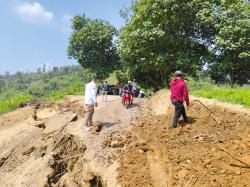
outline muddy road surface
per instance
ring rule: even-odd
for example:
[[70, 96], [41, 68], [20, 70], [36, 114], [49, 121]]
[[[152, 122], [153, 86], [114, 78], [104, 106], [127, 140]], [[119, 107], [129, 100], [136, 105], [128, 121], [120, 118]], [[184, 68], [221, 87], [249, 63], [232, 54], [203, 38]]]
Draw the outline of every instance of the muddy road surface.
[[86, 186], [101, 187], [134, 187], [139, 186], [143, 187], [152, 186], [158, 187], [177, 186], [250, 186], [250, 110], [241, 107], [216, 101], [197, 98], [201, 103], [195, 102], [186, 110], [192, 124], [186, 125], [180, 120], [178, 128], [174, 129], [170, 128], [173, 112], [173, 108], [169, 101], [169, 96], [166, 92], [162, 91], [151, 98], [143, 99], [135, 99], [133, 106], [127, 109], [121, 105], [121, 97], [109, 96], [107, 102], [103, 102], [98, 97], [99, 103], [94, 115], [94, 127], [89, 133], [83, 130], [83, 117], [84, 113], [83, 102], [83, 97], [77, 96], [68, 96], [61, 102], [40, 104], [39, 108], [28, 107], [0, 116], [0, 186], [12, 186], [37, 187], [41, 186], [76, 187]]

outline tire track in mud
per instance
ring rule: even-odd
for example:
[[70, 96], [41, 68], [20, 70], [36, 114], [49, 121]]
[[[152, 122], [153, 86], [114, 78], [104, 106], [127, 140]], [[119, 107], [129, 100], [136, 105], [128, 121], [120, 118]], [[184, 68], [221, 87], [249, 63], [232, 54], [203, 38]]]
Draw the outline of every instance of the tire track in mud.
[[[171, 164], [167, 165], [167, 166], [166, 165], [163, 160], [165, 160], [161, 153], [150, 151], [148, 151], [147, 154], [147, 162], [149, 163], [150, 167], [150, 172], [152, 180], [153, 186], [162, 187], [170, 186], [171, 182], [172, 173], [172, 169]], [[166, 167], [164, 169], [163, 167], [164, 166], [166, 166]], [[167, 170], [166, 172], [166, 168], [167, 168]]]

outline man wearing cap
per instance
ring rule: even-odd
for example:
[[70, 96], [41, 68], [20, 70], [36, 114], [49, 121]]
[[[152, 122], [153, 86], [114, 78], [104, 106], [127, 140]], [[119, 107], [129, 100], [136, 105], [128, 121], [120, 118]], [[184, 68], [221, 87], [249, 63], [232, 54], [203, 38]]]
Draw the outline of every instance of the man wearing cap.
[[174, 79], [170, 82], [171, 94], [171, 101], [172, 103], [175, 107], [175, 114], [173, 119], [172, 126], [174, 128], [178, 127], [177, 126], [178, 121], [182, 114], [183, 119], [185, 123], [189, 123], [189, 121], [186, 115], [185, 108], [183, 104], [184, 100], [185, 101], [187, 106], [189, 106], [189, 97], [187, 85], [185, 80], [183, 79], [182, 72], [178, 70], [178, 71], [175, 72]]
[[84, 124], [84, 128], [87, 132], [88, 131], [90, 130], [92, 125], [93, 125], [92, 119], [94, 112], [94, 107], [97, 107], [97, 85], [96, 87], [97, 76], [95, 75], [92, 76], [92, 81], [87, 84], [86, 83], [85, 90], [85, 113]]

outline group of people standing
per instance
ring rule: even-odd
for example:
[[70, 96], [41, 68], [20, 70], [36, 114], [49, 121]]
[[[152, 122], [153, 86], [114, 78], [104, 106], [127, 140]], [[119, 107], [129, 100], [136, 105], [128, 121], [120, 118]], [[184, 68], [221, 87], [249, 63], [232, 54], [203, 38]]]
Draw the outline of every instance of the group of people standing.
[[132, 94], [134, 98], [135, 96], [135, 95], [138, 89], [138, 85], [135, 79], [133, 79], [133, 82], [129, 81], [126, 83], [128, 84], [126, 84], [122, 82], [120, 85], [119, 91], [119, 95], [122, 96], [123, 92], [126, 91]]
[[[133, 82], [129, 81], [126, 83], [122, 82], [119, 87], [119, 96], [122, 96], [123, 92], [126, 91], [130, 93], [135, 97], [136, 93], [138, 90], [138, 85], [135, 79], [133, 79]], [[101, 89], [102, 93], [102, 101], [107, 101], [107, 96], [109, 91], [110, 93], [110, 86], [107, 80], [105, 80], [103, 84]]]
[[[188, 107], [190, 104], [188, 90], [187, 86], [187, 82], [183, 77], [183, 73], [180, 71], [176, 71], [174, 75], [174, 78], [171, 80], [170, 85], [171, 97], [170, 95], [171, 102], [175, 107], [175, 114], [173, 118], [172, 125], [173, 128], [176, 128], [179, 118], [182, 116], [185, 123], [188, 124], [189, 120], [186, 114], [185, 108], [183, 104], [185, 102]], [[94, 108], [98, 106], [97, 99], [97, 93], [98, 89], [96, 84], [97, 78], [96, 74], [92, 76], [92, 81], [85, 85], [85, 111], [84, 128], [87, 132], [88, 131], [90, 130], [93, 124], [92, 118], [94, 113]], [[131, 94], [135, 94], [137, 90], [138, 86], [134, 78], [133, 82], [129, 81], [128, 80], [127, 84], [122, 83], [120, 86], [119, 92], [120, 96], [122, 95], [124, 91], [127, 91], [131, 93]], [[105, 97], [106, 102], [107, 100], [107, 96], [109, 89], [109, 85], [107, 81], [108, 80], [105, 80], [102, 88], [103, 92], [103, 97]]]

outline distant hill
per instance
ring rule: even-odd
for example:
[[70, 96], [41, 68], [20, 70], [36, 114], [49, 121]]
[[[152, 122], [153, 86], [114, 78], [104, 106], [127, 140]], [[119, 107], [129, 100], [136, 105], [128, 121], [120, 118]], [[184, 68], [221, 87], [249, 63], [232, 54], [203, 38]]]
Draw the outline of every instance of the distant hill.
[[39, 68], [37, 72], [28, 73], [18, 72], [13, 75], [6, 74], [4, 75], [0, 75], [0, 113], [6, 112], [15, 109], [20, 103], [28, 101], [33, 99], [44, 100], [57, 100], [62, 98], [66, 95], [73, 94], [82, 94], [84, 85], [88, 80], [90, 72], [86, 70], [77, 65], [78, 66], [71, 66], [55, 67], [49, 72], [42, 72]]

